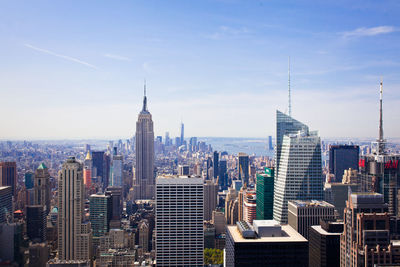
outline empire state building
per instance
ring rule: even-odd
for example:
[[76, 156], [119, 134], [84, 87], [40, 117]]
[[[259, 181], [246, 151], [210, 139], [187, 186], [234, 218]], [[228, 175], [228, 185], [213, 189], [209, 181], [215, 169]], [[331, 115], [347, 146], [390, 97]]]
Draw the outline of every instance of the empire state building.
[[154, 136], [152, 116], [150, 112], [147, 109], [146, 84], [144, 87], [144, 94], [143, 107], [141, 112], [139, 113], [138, 120], [136, 123], [136, 165], [134, 187], [134, 199], [150, 199], [154, 198], [155, 188], [154, 163]]

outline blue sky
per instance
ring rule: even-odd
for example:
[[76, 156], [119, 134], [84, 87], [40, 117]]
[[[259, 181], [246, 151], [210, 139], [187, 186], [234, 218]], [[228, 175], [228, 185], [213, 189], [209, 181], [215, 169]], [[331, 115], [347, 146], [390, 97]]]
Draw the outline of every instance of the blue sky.
[[2, 1], [0, 12], [0, 113], [0, 139], [126, 138], [134, 134], [137, 114], [141, 108], [143, 93], [143, 78], [147, 80], [149, 109], [153, 116], [156, 135], [163, 135], [168, 130], [172, 136], [178, 135], [181, 118], [185, 124], [186, 136], [264, 137], [275, 133], [275, 109], [287, 111], [287, 81], [288, 55], [291, 57], [292, 110], [293, 117], [308, 124], [311, 129], [319, 130], [322, 137], [373, 137], [377, 136], [379, 79], [382, 75], [384, 82], [384, 128], [386, 137], [399, 137], [400, 72], [400, 3], [396, 1], [241, 1], [231, 0], [209, 1]]

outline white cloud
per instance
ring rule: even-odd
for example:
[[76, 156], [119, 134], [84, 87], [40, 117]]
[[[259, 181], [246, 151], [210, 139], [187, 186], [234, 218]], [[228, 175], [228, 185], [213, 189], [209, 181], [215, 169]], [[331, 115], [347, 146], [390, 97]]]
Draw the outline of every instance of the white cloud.
[[378, 27], [374, 27], [368, 28], [364, 27], [358, 28], [352, 31], [343, 32], [342, 35], [345, 38], [359, 37], [370, 36], [374, 36], [384, 34], [386, 34], [398, 31], [399, 29], [393, 26], [376, 26]]
[[130, 61], [132, 60], [128, 57], [118, 55], [114, 54], [105, 54], [104, 56], [108, 58], [122, 61]]
[[44, 49], [36, 47], [32, 45], [28, 44], [24, 44], [25, 47], [41, 52], [47, 54], [64, 59], [70, 61], [84, 65], [94, 69], [97, 69], [97, 67], [89, 63], [79, 59], [72, 57], [56, 53], [49, 50]]

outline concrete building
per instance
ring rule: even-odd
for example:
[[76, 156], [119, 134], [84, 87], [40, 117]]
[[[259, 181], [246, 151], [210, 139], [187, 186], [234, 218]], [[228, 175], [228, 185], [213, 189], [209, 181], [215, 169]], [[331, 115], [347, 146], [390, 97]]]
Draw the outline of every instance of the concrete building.
[[287, 225], [280, 226], [276, 221], [270, 220], [254, 220], [253, 226], [245, 222], [238, 222], [236, 226], [227, 226], [226, 245], [226, 252], [224, 261], [227, 267], [242, 266], [244, 267], [249, 266], [308, 266], [308, 241], [291, 227]]
[[136, 124], [136, 163], [134, 185], [134, 199], [153, 199], [154, 197], [155, 182], [154, 167], [154, 134], [152, 116], [150, 112], [147, 109], [146, 84], [144, 90], [144, 97], [142, 110], [139, 114], [137, 123]]
[[217, 205], [218, 185], [212, 180], [206, 180], [204, 186], [204, 220], [208, 221], [211, 220], [213, 211], [214, 211]]
[[335, 207], [336, 213], [339, 219], [343, 219], [344, 213], [344, 209], [346, 205], [346, 201], [348, 200], [348, 196], [349, 192], [357, 192], [358, 190], [358, 184], [354, 184], [334, 183], [328, 183], [326, 184], [325, 185], [324, 192], [325, 196], [324, 197], [325, 201], [331, 204]]
[[190, 174], [190, 169], [188, 165], [178, 165], [178, 176], [189, 176]]
[[82, 167], [82, 164], [76, 161], [74, 157], [70, 157], [63, 165], [61, 170], [59, 171], [58, 188], [58, 260], [87, 260], [91, 258], [91, 234], [90, 223], [83, 223], [83, 217], [84, 191]]
[[203, 266], [203, 261], [204, 237], [203, 230], [203, 207], [204, 187], [202, 178], [174, 177], [158, 177], [156, 183], [156, 210], [155, 214], [156, 224], [156, 261], [157, 266]]
[[29, 248], [29, 258], [28, 267], [45, 267], [49, 259], [49, 248], [47, 244], [48, 243], [30, 243]]
[[288, 202], [288, 222], [290, 226], [307, 239], [308, 239], [308, 235], [310, 226], [315, 225], [319, 225], [321, 219], [328, 220], [335, 220], [335, 210], [333, 205], [324, 201], [317, 201], [313, 200], [309, 201], [295, 200]]
[[262, 174], [257, 174], [256, 179], [256, 216], [257, 220], [269, 220], [273, 219], [273, 207], [274, 185], [274, 168], [266, 168], [266, 173]]
[[314, 225], [310, 227], [309, 234], [309, 267], [333, 267], [340, 266], [340, 236], [343, 231], [343, 222], [335, 222], [322, 220], [320, 225]]
[[41, 163], [37, 169], [35, 170], [34, 183], [34, 204], [37, 205], [42, 205], [46, 211], [46, 215], [49, 213], [50, 209], [50, 203], [51, 199], [50, 190], [50, 175], [47, 168], [44, 163]]
[[12, 197], [12, 187], [10, 186], [0, 186], [0, 208], [1, 206], [0, 213], [0, 224], [3, 223], [7, 222], [7, 217], [12, 218], [13, 214]]
[[[225, 205], [225, 218], [228, 225], [231, 225], [236, 224], [237, 220], [238, 211], [237, 208], [237, 201], [238, 195], [237, 191], [233, 188], [228, 188], [228, 193], [226, 194]], [[236, 200], [236, 208], [234, 208], [235, 204], [234, 204]]]
[[256, 191], [248, 189], [245, 192], [243, 200], [243, 220], [251, 224], [256, 218]]
[[17, 194], [16, 185], [17, 187], [17, 171], [16, 162], [0, 162], [0, 186], [10, 186], [12, 191], [12, 194], [15, 198]]
[[149, 233], [150, 235], [149, 223], [147, 219], [143, 219], [143, 220], [139, 222], [138, 228], [139, 234], [139, 246], [143, 251], [144, 252], [148, 252], [149, 250]]
[[384, 195], [376, 193], [354, 193], [350, 195], [345, 208], [344, 225], [344, 231], [341, 236], [340, 261], [340, 265], [344, 267], [357, 266], [372, 266], [375, 264], [400, 264], [400, 244], [396, 241], [390, 240], [390, 228], [389, 221], [388, 206], [384, 201]]
[[323, 200], [323, 180], [322, 171], [321, 148], [321, 142], [317, 132], [308, 132], [307, 128], [306, 130], [295, 134], [291, 134], [283, 136], [279, 162], [279, 167], [274, 189], [274, 219], [281, 223], [287, 223], [288, 217], [288, 201], [293, 200]]
[[215, 228], [215, 234], [218, 235], [225, 233], [226, 223], [225, 216], [223, 212], [221, 211], [214, 210], [212, 214], [212, 221], [211, 221]]

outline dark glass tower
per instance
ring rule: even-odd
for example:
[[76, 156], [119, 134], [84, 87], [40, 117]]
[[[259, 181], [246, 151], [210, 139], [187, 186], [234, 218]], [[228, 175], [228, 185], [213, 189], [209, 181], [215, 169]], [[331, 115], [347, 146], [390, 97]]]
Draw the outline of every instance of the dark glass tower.
[[329, 170], [330, 174], [334, 174], [336, 179], [332, 182], [341, 182], [344, 171], [350, 168], [356, 170], [358, 169], [359, 151], [359, 146], [341, 145], [331, 145], [329, 148]]

